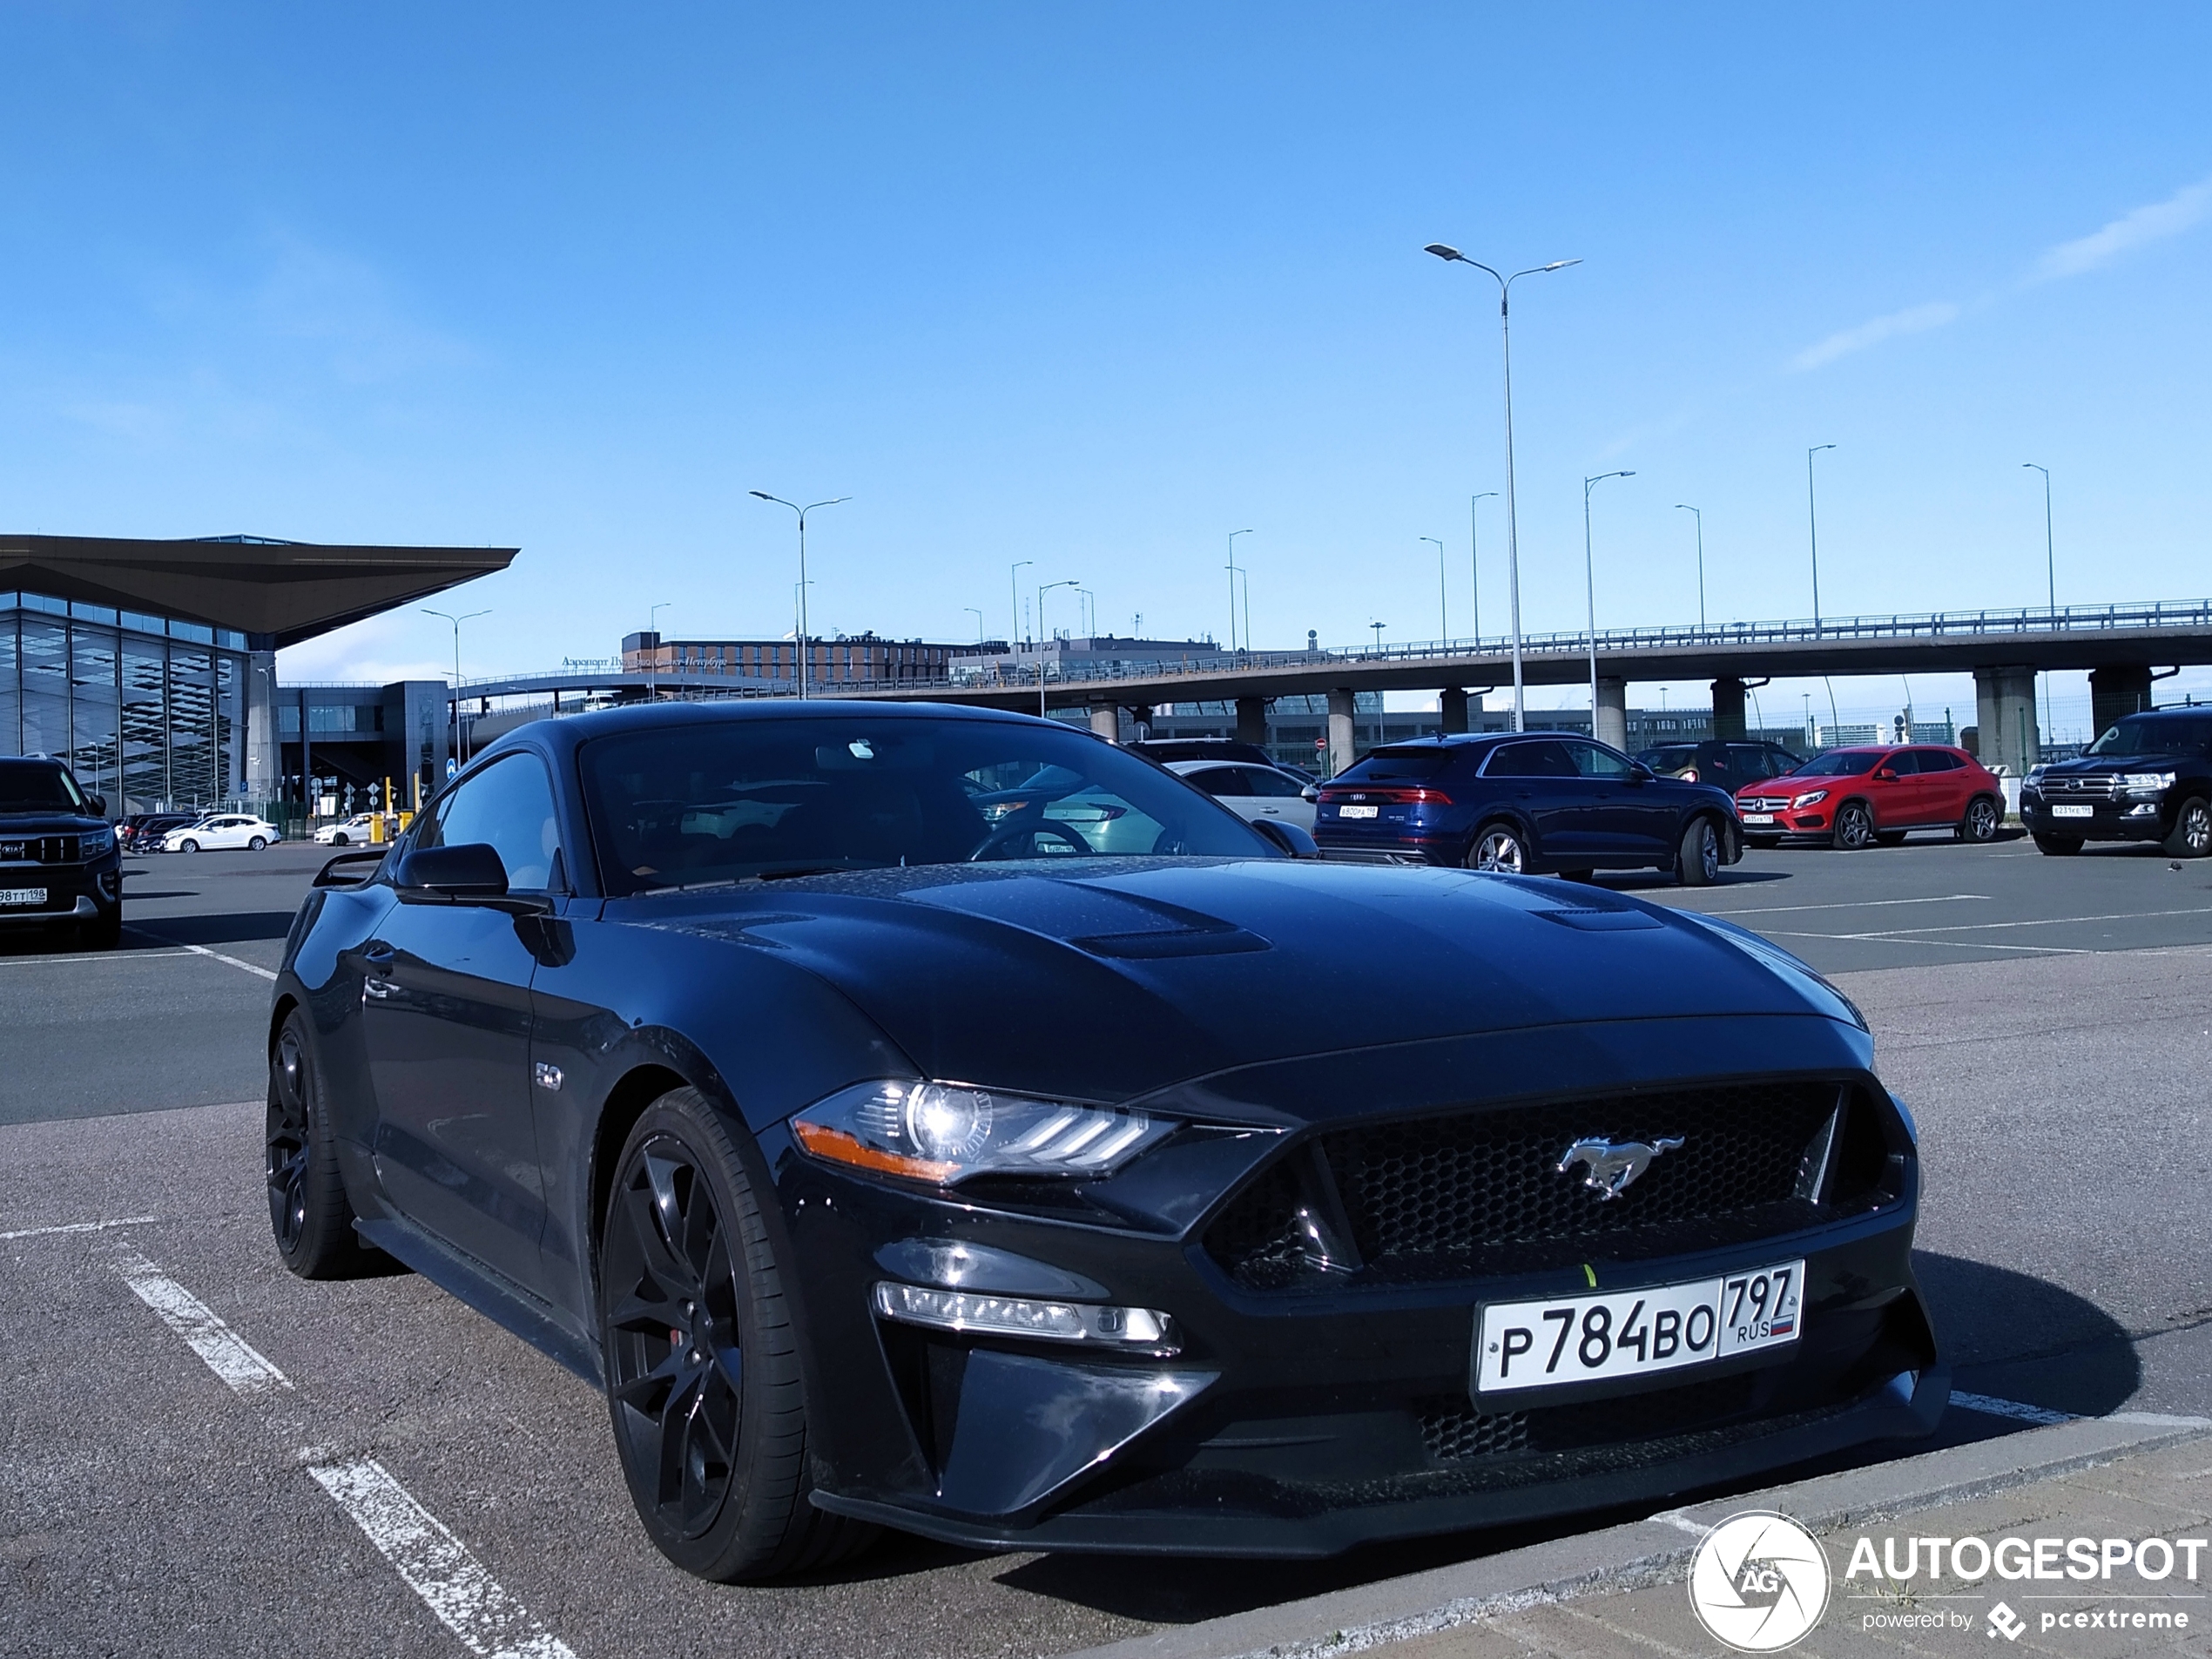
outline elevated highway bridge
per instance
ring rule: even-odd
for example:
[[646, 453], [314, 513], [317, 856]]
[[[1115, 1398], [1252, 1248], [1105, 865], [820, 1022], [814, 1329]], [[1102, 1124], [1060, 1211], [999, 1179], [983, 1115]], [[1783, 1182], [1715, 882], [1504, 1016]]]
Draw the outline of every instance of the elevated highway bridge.
[[[1974, 676], [1983, 759], [2023, 771], [2038, 758], [2033, 677], [2051, 669], [2088, 671], [2096, 728], [2149, 704], [2159, 671], [2212, 662], [2212, 600], [2023, 610], [1989, 610], [1601, 631], [1523, 636], [1522, 677], [1527, 685], [1588, 685], [1595, 648], [1597, 736], [1624, 746], [1629, 686], [1634, 682], [1709, 681], [1716, 735], [1743, 733], [1747, 689], [1772, 678], [1970, 672]], [[1236, 705], [1240, 734], [1260, 741], [1268, 701], [1284, 696], [1325, 696], [1332, 769], [1352, 761], [1354, 698], [1359, 691], [1416, 691], [1440, 694], [1443, 730], [1467, 729], [1469, 687], [1494, 690], [1514, 682], [1512, 641], [1500, 637], [1413, 644], [1345, 651], [1214, 651], [1158, 659], [1002, 666], [916, 682], [817, 681], [810, 695], [951, 703], [1028, 711], [1089, 709], [1096, 729], [1113, 734], [1123, 709], [1143, 719], [1156, 705], [1217, 701]], [[464, 681], [460, 700], [563, 698], [684, 696], [793, 696], [793, 684], [697, 671], [646, 673], [571, 665], [562, 672]]]

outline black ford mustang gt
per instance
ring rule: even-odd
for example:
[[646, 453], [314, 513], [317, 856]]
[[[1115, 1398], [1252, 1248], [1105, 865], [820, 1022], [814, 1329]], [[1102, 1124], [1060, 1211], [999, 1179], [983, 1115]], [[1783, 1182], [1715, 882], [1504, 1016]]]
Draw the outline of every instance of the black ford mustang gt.
[[1586, 887], [1467, 872], [1316, 863], [1162, 771], [1069, 727], [1010, 714], [844, 704], [650, 707], [536, 724], [501, 739], [440, 796], [390, 851], [335, 859], [293, 922], [272, 1013], [266, 1168], [276, 1242], [295, 1272], [334, 1275], [381, 1249], [603, 1386], [635, 1505], [658, 1546], [688, 1570], [728, 1580], [804, 1571], [849, 1553], [880, 1523], [971, 1546], [1292, 1555], [1675, 1493], [1932, 1425], [1949, 1392], [1909, 1264], [1918, 1173], [1912, 1119], [1876, 1079], [1864, 1021], [1824, 980], [1749, 933]]

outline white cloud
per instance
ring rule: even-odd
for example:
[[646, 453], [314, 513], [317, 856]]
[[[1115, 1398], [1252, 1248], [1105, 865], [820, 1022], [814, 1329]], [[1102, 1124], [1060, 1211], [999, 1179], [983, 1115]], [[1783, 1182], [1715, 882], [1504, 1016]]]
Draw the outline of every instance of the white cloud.
[[2094, 270], [2134, 250], [2184, 232], [2200, 222], [2212, 208], [2212, 178], [2182, 188], [2165, 200], [2137, 208], [2087, 236], [2058, 245], [2044, 252], [2033, 272], [2036, 279], [2049, 280], [2077, 275]]
[[1811, 370], [1898, 335], [1929, 331], [1950, 323], [1960, 314], [1960, 307], [1948, 302], [1931, 302], [1875, 318], [1857, 327], [1831, 335], [1795, 356], [1790, 367], [1799, 371]]

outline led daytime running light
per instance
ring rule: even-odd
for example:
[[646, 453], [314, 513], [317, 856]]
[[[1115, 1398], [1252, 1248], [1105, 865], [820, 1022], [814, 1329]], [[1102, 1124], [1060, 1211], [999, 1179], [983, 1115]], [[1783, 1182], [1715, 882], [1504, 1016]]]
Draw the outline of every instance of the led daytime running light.
[[878, 1315], [899, 1322], [962, 1332], [1141, 1349], [1162, 1356], [1179, 1352], [1171, 1317], [1155, 1310], [1029, 1299], [938, 1289], [886, 1281], [874, 1285], [872, 1298]]

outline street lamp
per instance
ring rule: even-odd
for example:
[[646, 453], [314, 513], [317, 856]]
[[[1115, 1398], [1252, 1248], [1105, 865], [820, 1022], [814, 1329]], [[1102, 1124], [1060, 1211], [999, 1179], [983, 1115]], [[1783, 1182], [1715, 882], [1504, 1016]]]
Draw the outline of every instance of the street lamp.
[[1381, 633], [1386, 624], [1379, 621], [1371, 621], [1369, 625], [1375, 632], [1375, 651], [1379, 654]]
[[1492, 275], [1501, 287], [1501, 312], [1508, 516], [1509, 584], [1512, 619], [1512, 644], [1514, 691], [1514, 728], [1517, 732], [1525, 729], [1525, 700], [1517, 555], [1517, 519], [1510, 383], [1509, 286], [1521, 276], [1554, 272], [1581, 263], [1580, 259], [1557, 261], [1505, 275], [1482, 263], [1467, 259], [1455, 248], [1439, 243], [1427, 245], [1425, 251], [1448, 262], [1461, 262]]
[[[2036, 470], [2042, 474], [2045, 487], [2047, 529], [2047, 574], [2048, 613], [2054, 628], [2056, 622], [2054, 557], [2054, 543], [2053, 528], [2050, 474], [2048, 469], [2035, 463], [2023, 463], [2024, 469]], [[2053, 726], [2049, 679], [2047, 671], [2045, 676], [2045, 725], [2047, 729]]]
[[850, 501], [850, 497], [833, 498], [802, 506], [757, 489], [749, 492], [757, 498], [791, 508], [797, 514], [799, 586], [796, 641], [799, 661], [798, 695], [803, 698], [807, 695], [809, 681], [806, 604], [806, 588], [810, 585], [806, 577], [806, 523], [807, 515], [814, 509]]
[[981, 609], [974, 607], [963, 607], [967, 613], [974, 615], [977, 618], [977, 643], [980, 649], [985, 642], [985, 632], [984, 614]]
[[1496, 496], [1499, 492], [1490, 491], [1475, 495], [1470, 500], [1470, 545], [1471, 601], [1473, 617], [1473, 634], [1476, 649], [1480, 649], [1480, 639], [1479, 596], [1479, 527], [1476, 507], [1480, 500]]
[[647, 637], [653, 643], [648, 647], [646, 668], [650, 701], [657, 696], [657, 674], [658, 640], [657, 630], [657, 617], [658, 610], [671, 607], [673, 602], [660, 602], [649, 608], [649, 624]]
[[[1229, 558], [1227, 568], [1230, 577], [1230, 649], [1233, 653], [1238, 647], [1237, 577], [1243, 573], [1234, 562], [1234, 543], [1238, 536], [1253, 533], [1250, 528], [1230, 532], [1227, 538]], [[1248, 578], [1246, 590], [1246, 608], [1248, 618]], [[1249, 630], [1247, 626], [1245, 644], [1249, 647]]]
[[1022, 632], [1018, 590], [1018, 573], [1021, 569], [1033, 566], [1035, 560], [1024, 560], [1012, 563], [1009, 574], [1010, 595], [1010, 617], [1009, 651], [1017, 651]]
[[457, 616], [422, 606], [423, 612], [448, 620], [452, 626], [455, 663], [453, 720], [455, 746], [461, 764], [467, 763], [461, 711], [461, 677], [460, 626], [462, 622], [492, 613], [488, 610]]
[[1046, 699], [1046, 671], [1044, 648], [1049, 633], [1045, 624], [1044, 596], [1055, 589], [1062, 587], [1080, 588], [1080, 579], [1069, 579], [1046, 584], [1041, 584], [1037, 590], [1039, 708], [1040, 718], [1047, 718]]
[[1817, 572], [1817, 506], [1814, 485], [1814, 457], [1817, 454], [1838, 447], [1832, 443], [1810, 448], [1807, 452], [1810, 543], [1811, 559], [1813, 617], [1817, 638], [1820, 633], [1821, 619]]
[[1595, 483], [1616, 477], [1623, 478], [1635, 475], [1633, 470], [1622, 470], [1585, 478], [1586, 599], [1588, 609], [1589, 668], [1593, 738], [1597, 738], [1597, 653], [1595, 621], [1594, 578], [1594, 560], [1592, 550], [1590, 498]]
[[1446, 585], [1446, 548], [1441, 539], [1430, 536], [1422, 536], [1419, 538], [1437, 546], [1440, 561], [1440, 640], [1448, 645], [1449, 637], [1448, 621], [1448, 598]]
[[1706, 627], [1706, 608], [1702, 539], [1702, 509], [1688, 504], [1676, 503], [1676, 509], [1691, 511], [1696, 519], [1696, 533], [1700, 628], [1701, 637]]
[[1095, 605], [1096, 594], [1086, 589], [1077, 588], [1077, 595], [1082, 603], [1082, 624], [1087, 637], [1095, 637], [1096, 632]]

